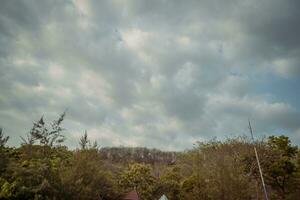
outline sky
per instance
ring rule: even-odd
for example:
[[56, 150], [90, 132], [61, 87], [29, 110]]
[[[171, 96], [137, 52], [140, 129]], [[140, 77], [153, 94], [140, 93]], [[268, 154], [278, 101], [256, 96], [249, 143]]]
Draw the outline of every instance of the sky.
[[59, 114], [66, 110], [66, 118], [64, 122], [66, 140], [65, 144], [71, 148], [78, 148], [78, 140], [86, 129], [91, 140], [97, 140], [100, 146], [143, 146], [168, 150], [181, 150], [192, 147], [194, 141], [205, 141], [215, 138], [222, 140], [231, 137], [248, 134], [248, 118], [252, 123], [255, 136], [259, 138], [271, 135], [285, 134], [296, 144], [300, 144], [300, 11], [300, 0], [294, 0], [171, 0], [65, 0], [3, 0], [0, 7], [0, 124], [5, 134], [10, 136], [9, 145], [19, 146], [21, 137], [28, 133], [33, 123], [42, 116], [49, 122], [57, 118]]

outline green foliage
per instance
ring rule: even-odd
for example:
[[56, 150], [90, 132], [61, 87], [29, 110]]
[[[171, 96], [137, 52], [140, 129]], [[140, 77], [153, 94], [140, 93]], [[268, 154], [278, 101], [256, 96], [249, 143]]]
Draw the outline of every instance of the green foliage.
[[9, 153], [9, 148], [6, 148], [5, 146], [9, 138], [9, 136], [4, 136], [3, 130], [4, 129], [0, 128], [0, 175], [2, 175], [3, 171], [4, 173], [6, 169], [9, 161], [9, 156], [8, 151]]
[[253, 144], [246, 138], [233, 138], [221, 142], [216, 140], [200, 143], [192, 149], [184, 152], [165, 152], [154, 149], [121, 147], [105, 148], [99, 148], [97, 144], [91, 144], [86, 131], [80, 139], [80, 149], [70, 150], [61, 144], [65, 139], [61, 132], [65, 129], [61, 127], [66, 113], [62, 113], [58, 119], [47, 125], [43, 117], [35, 123], [21, 146], [17, 148], [6, 147], [8, 136], [4, 136], [2, 129], [0, 129], [0, 200], [17, 200], [38, 199], [55, 200], [59, 199], [82, 200], [96, 200], [100, 199], [111, 200], [121, 199], [123, 195], [135, 188], [143, 200], [157, 199], [164, 194], [171, 200], [187, 199], [192, 200], [211, 200], [218, 199], [225, 200], [264, 199], [257, 165], [253, 147], [255, 146], [261, 159], [262, 169], [266, 182], [269, 196], [273, 199], [298, 199], [300, 192], [300, 153], [297, 146], [293, 146], [287, 136], [270, 136], [267, 141], [257, 141]]
[[153, 189], [155, 183], [155, 179], [152, 175], [151, 172], [151, 168], [149, 165], [139, 164], [133, 164], [128, 167], [128, 169], [124, 171], [121, 175], [120, 180], [120, 184], [123, 189], [129, 191], [135, 189], [136, 189], [143, 199], [148, 200], [152, 199], [152, 195]]
[[197, 175], [192, 175], [184, 180], [182, 184], [181, 191], [181, 199], [189, 199], [193, 200], [204, 199], [208, 199], [208, 186], [206, 183], [205, 179], [202, 178], [204, 177], [200, 177]]
[[96, 149], [91, 149], [89, 150], [84, 150], [75, 152], [72, 157], [71, 162], [69, 167], [65, 167], [63, 171], [63, 175], [62, 180], [65, 190], [65, 196], [67, 199], [98, 200], [100, 197], [104, 199], [111, 200], [116, 199], [119, 195], [116, 188], [116, 183], [115, 185], [112, 178], [112, 174], [101, 169], [102, 162]]
[[167, 172], [163, 174], [157, 182], [157, 183], [154, 190], [154, 195], [157, 197], [159, 197], [165, 194], [167, 195], [169, 199], [175, 200], [179, 200], [180, 198], [181, 179], [182, 179], [180, 172], [180, 168], [178, 167], [174, 167], [172, 168], [167, 170]]
[[270, 136], [267, 143], [270, 148], [274, 151], [278, 151], [282, 156], [286, 156], [291, 158], [295, 157], [298, 151], [298, 150], [297, 146], [293, 146], [292, 147], [291, 142], [288, 137], [282, 135], [277, 137], [275, 136]]
[[292, 146], [290, 141], [287, 137], [282, 135], [277, 137], [273, 136], [269, 137], [267, 144], [270, 154], [265, 170], [267, 177], [268, 184], [277, 192], [281, 199], [285, 199], [293, 192], [297, 189], [296, 187], [299, 176], [297, 173], [297, 168], [296, 157], [298, 152], [298, 148], [296, 146]]

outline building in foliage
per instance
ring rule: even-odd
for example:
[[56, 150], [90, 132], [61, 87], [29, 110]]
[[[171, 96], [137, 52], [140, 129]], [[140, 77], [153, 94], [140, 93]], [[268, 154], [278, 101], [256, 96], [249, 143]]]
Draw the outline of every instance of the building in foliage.
[[139, 196], [136, 190], [134, 190], [130, 192], [121, 200], [141, 200], [139, 197]]
[[165, 196], [167, 195], [162, 195], [160, 199], [158, 200], [167, 200], [169, 199]]

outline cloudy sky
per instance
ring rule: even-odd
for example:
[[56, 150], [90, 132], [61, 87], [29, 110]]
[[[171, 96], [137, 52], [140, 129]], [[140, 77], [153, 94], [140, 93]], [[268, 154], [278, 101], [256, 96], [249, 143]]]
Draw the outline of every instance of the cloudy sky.
[[256, 136], [275, 134], [287, 134], [296, 144], [300, 143], [300, 0], [191, 0], [187, 1], [175, 0], [76, 0], [72, 1], [48, 0], [43, 1], [31, 0], [3, 0], [0, 7], [0, 125], [11, 138], [8, 144], [18, 145], [22, 136], [29, 132], [33, 122], [43, 115], [47, 121], [51, 121], [67, 108], [67, 114], [64, 125], [67, 138], [66, 145], [75, 149], [79, 137], [86, 129], [91, 139], [97, 140], [101, 146], [144, 146], [172, 150], [180, 150], [191, 147], [196, 140], [207, 140], [216, 137], [220, 139], [238, 135], [248, 134], [247, 123], [249, 117], [252, 121]]

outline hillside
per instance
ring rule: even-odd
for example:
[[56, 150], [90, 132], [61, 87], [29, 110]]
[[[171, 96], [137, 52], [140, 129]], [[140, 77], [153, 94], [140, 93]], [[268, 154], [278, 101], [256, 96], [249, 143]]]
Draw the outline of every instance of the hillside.
[[150, 149], [142, 147], [103, 147], [105, 148], [100, 148], [99, 153], [103, 159], [108, 160], [115, 163], [139, 163], [152, 164], [157, 163], [171, 165], [171, 164], [175, 164], [176, 160], [176, 152], [166, 152], [156, 149]]

